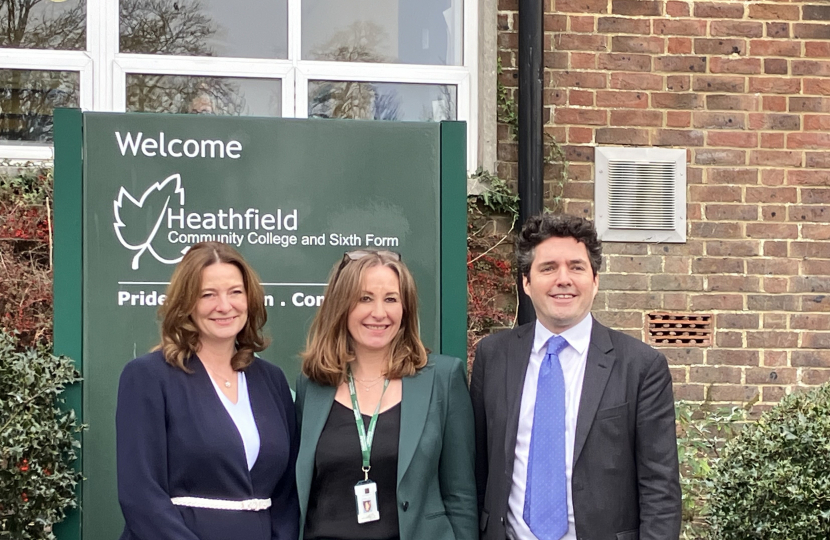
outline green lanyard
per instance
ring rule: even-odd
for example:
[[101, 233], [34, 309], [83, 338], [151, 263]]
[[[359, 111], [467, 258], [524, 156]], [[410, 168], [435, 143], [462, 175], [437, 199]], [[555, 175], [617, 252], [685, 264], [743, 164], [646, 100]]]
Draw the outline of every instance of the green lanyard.
[[376, 424], [383, 396], [389, 384], [389, 380], [385, 379], [381, 396], [370, 421], [368, 433], [366, 432], [364, 424], [357, 399], [354, 379], [350, 366], [347, 370], [349, 387], [350, 394], [361, 446], [363, 464], [362, 468], [365, 477], [364, 480], [368, 480], [368, 473], [371, 467], [370, 460], [371, 448], [374, 436]]

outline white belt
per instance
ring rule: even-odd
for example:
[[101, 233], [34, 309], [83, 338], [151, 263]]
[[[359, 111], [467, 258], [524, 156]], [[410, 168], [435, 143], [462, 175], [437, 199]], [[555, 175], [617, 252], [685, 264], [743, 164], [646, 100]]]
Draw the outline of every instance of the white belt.
[[197, 497], [174, 497], [170, 499], [174, 505], [198, 508], [225, 510], [260, 511], [270, 508], [272, 503], [270, 499], [252, 499], [237, 501], [233, 500], [213, 499]]

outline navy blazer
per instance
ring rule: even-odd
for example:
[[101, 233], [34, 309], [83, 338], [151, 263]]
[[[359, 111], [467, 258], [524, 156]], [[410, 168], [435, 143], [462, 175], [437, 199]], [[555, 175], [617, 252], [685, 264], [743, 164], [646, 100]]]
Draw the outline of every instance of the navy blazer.
[[[466, 381], [464, 363], [456, 358], [431, 354], [427, 365], [412, 376], [402, 378], [401, 420], [397, 472], [397, 506], [400, 540], [478, 540], [474, 460], [473, 412]], [[297, 385], [297, 409], [301, 422], [301, 445], [297, 465], [297, 479], [301, 510], [301, 532], [304, 528], [319, 438], [333, 405], [336, 387], [318, 385], [300, 374]]]
[[[193, 357], [187, 363], [190, 374], [166, 363], [161, 352], [157, 351], [129, 362], [122, 372], [119, 386], [116, 417], [118, 496], [125, 520], [125, 528], [120, 540], [297, 540], [299, 513], [294, 474], [298, 445], [294, 405], [284, 374], [278, 367], [258, 358], [245, 370], [251, 405], [261, 442], [259, 456], [249, 472], [241, 436], [216, 392], [202, 363]], [[201, 509], [173, 505], [170, 498], [184, 496], [236, 500], [270, 497], [273, 506], [267, 511], [236, 511]]]

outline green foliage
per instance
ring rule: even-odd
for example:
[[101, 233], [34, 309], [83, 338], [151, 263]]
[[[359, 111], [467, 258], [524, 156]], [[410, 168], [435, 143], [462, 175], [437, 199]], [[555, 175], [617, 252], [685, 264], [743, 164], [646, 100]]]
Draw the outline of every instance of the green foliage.
[[712, 537], [717, 540], [824, 540], [830, 537], [830, 387], [826, 384], [808, 393], [795, 393], [788, 396], [753, 424], [748, 424], [738, 436], [726, 445], [722, 459], [717, 462], [712, 473], [711, 514]]
[[81, 475], [73, 469], [77, 449], [81, 446], [75, 435], [83, 428], [77, 424], [73, 411], [62, 411], [59, 407], [63, 388], [80, 380], [72, 360], [65, 357], [55, 357], [43, 346], [22, 349], [16, 336], [0, 330], [0, 539], [21, 540], [50, 540], [55, 538], [51, 531], [53, 524], [63, 519], [66, 508], [75, 506], [75, 487]]
[[509, 186], [506, 182], [497, 176], [490, 173], [479, 168], [471, 177], [477, 179], [488, 188], [479, 195], [468, 196], [468, 213], [473, 213], [475, 208], [480, 205], [486, 214], [499, 214], [511, 216], [514, 223], [518, 217], [519, 209], [519, 197]]
[[684, 401], [677, 401], [675, 408], [678, 431], [677, 444], [681, 476], [681, 487], [683, 499], [681, 540], [692, 540], [705, 537], [708, 527], [704, 520], [708, 513], [708, 497], [712, 463], [718, 459], [724, 444], [738, 434], [754, 401], [742, 407], [711, 409], [705, 404], [694, 404]]

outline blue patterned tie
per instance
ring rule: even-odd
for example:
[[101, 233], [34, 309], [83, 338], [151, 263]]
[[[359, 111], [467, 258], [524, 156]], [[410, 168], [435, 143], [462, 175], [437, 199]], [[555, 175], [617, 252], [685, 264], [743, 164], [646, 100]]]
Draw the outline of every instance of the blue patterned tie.
[[567, 341], [560, 336], [553, 336], [548, 342], [547, 352], [540, 367], [529, 453], [527, 479], [523, 512], [523, 518], [535, 536], [540, 540], [558, 540], [568, 532], [565, 442], [565, 382], [558, 355], [567, 345]]

